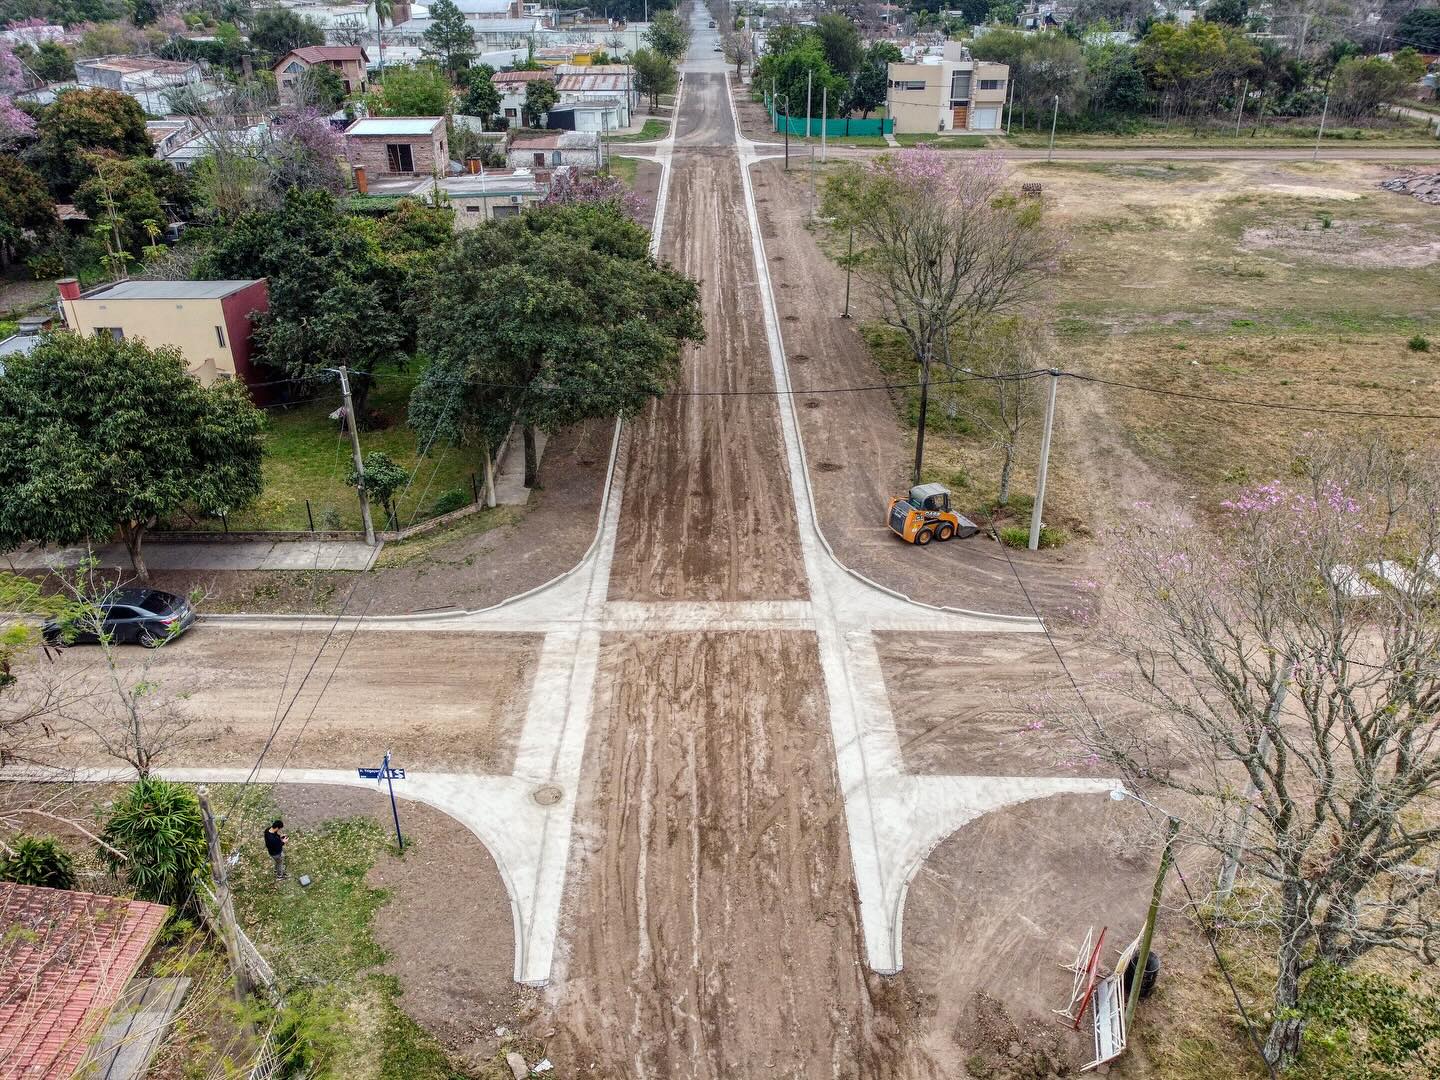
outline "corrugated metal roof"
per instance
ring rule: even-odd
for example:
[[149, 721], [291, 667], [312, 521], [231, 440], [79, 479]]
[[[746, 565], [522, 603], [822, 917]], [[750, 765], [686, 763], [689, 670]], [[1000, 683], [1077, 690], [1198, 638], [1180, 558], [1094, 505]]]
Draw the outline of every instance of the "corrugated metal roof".
[[438, 125], [443, 125], [444, 117], [376, 117], [357, 120], [344, 132], [348, 136], [374, 136], [403, 135], [420, 136], [429, 135], [435, 131]]
[[622, 92], [630, 89], [631, 82], [625, 74], [602, 73], [594, 74], [561, 74], [556, 81], [557, 91]]
[[128, 280], [83, 293], [83, 299], [177, 299], [213, 299], [222, 298], [247, 287], [262, 279], [238, 280], [191, 281], [185, 280]]

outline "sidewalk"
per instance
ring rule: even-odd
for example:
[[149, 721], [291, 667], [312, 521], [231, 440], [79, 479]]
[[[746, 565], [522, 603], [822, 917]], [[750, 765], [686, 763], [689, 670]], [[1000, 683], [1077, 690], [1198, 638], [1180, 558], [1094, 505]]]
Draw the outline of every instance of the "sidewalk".
[[[219, 540], [182, 543], [155, 542], [144, 544], [143, 555], [151, 570], [328, 570], [364, 571], [370, 568], [382, 545], [372, 548], [361, 541], [256, 541], [228, 542]], [[85, 547], [23, 549], [0, 557], [0, 567], [17, 570], [37, 570], [51, 568], [72, 568], [84, 561], [90, 553]], [[128, 552], [122, 543], [92, 549], [101, 567], [117, 567], [128, 570], [131, 565]]]

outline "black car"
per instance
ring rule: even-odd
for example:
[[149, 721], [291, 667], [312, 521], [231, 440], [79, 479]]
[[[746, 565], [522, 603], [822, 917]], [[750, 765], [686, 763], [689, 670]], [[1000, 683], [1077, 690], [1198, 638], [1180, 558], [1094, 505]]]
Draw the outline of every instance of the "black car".
[[43, 640], [52, 646], [97, 642], [102, 630], [113, 643], [139, 643], [151, 648], [181, 634], [195, 621], [196, 615], [192, 606], [183, 598], [163, 591], [148, 589], [117, 589], [107, 594], [96, 606], [93, 617], [89, 612], [74, 620], [48, 620], [42, 628]]

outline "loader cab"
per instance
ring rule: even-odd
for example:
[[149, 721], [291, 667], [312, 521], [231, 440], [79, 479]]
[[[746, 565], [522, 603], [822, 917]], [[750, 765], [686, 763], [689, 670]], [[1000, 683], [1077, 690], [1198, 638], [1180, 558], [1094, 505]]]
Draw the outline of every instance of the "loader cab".
[[908, 501], [918, 510], [926, 512], [942, 512], [950, 510], [950, 493], [943, 485], [936, 483], [913, 486], [909, 491]]

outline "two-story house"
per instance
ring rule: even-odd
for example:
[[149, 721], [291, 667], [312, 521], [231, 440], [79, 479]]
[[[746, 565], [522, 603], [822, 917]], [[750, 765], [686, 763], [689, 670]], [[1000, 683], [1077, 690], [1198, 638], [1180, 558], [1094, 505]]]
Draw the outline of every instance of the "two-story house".
[[927, 56], [915, 63], [893, 63], [888, 66], [886, 113], [895, 121], [895, 133], [982, 132], [997, 131], [1004, 125], [1002, 113], [1009, 87], [1008, 65], [974, 60], [959, 42], [947, 42], [942, 57]]
[[307, 46], [291, 50], [272, 67], [281, 99], [293, 101], [305, 72], [318, 65], [331, 67], [339, 74], [346, 93], [363, 93], [367, 87], [368, 55], [361, 46]]

